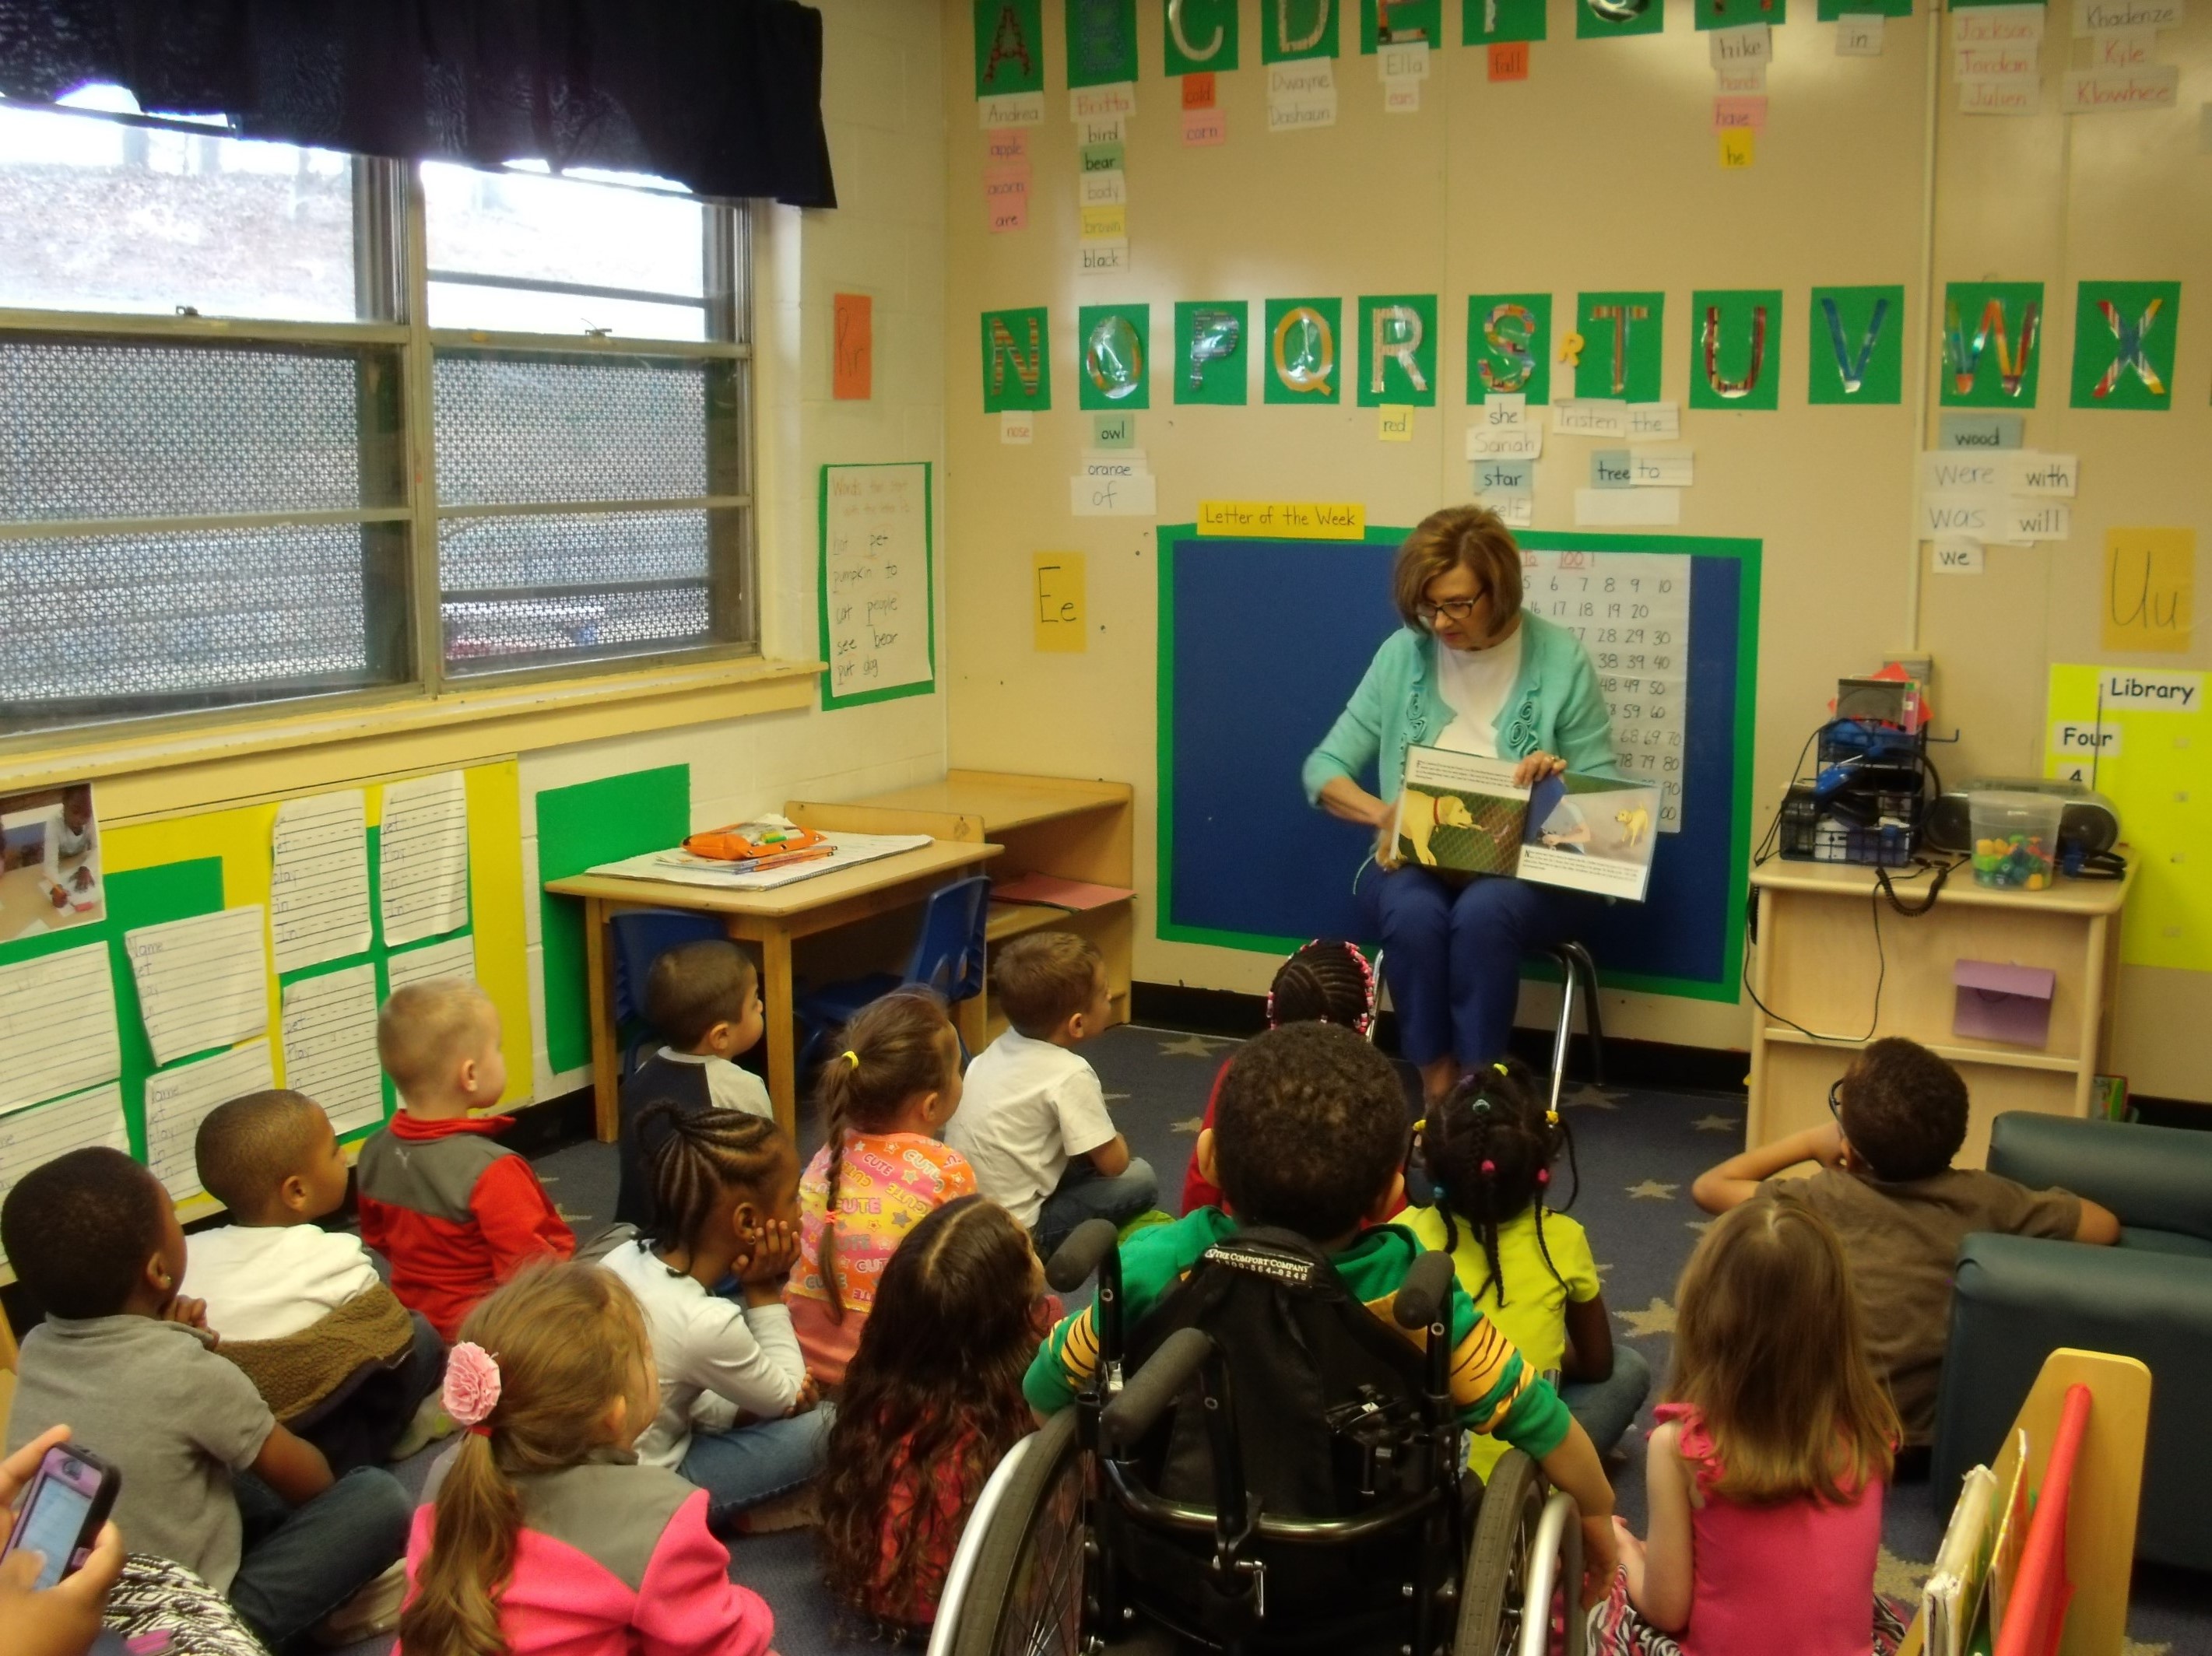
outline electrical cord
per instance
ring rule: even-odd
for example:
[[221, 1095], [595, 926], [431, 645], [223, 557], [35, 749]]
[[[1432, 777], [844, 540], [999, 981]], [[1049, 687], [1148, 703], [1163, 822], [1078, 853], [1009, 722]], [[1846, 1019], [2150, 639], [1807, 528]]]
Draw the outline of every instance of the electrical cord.
[[[1743, 995], [1766, 1016], [1814, 1041], [1856, 1046], [1872, 1039], [1880, 1024], [1880, 1009], [1886, 980], [1886, 947], [1881, 927], [1881, 912], [1884, 903], [1905, 918], [1918, 918], [1931, 910], [1948, 877], [1969, 859], [1963, 857], [1941, 865], [1923, 860], [1915, 863], [1912, 872], [1903, 877], [1907, 882], [1930, 872], [1934, 876], [1924, 897], [1917, 906], [1909, 906], [1899, 896], [1890, 868], [1877, 866], [1875, 884], [1869, 888], [1869, 912], [1877, 955], [1877, 976], [1869, 1029], [1860, 1036], [1829, 1034], [1813, 1030], [1768, 1006], [1749, 986], [1747, 970], [1750, 950], [1746, 949], [1740, 961], [1740, 982]], [[1756, 947], [1755, 927], [1750, 924], [1756, 905], [1747, 911], [1747, 928]]]

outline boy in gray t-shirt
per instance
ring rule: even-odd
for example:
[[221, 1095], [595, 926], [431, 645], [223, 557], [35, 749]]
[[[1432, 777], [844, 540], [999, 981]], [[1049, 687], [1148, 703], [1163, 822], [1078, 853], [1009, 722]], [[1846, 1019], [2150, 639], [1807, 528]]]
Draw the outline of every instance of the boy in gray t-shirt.
[[112, 1149], [75, 1150], [26, 1174], [0, 1208], [0, 1245], [48, 1319], [24, 1339], [6, 1444], [13, 1451], [57, 1423], [71, 1427], [73, 1442], [118, 1469], [123, 1480], [112, 1516], [131, 1550], [158, 1554], [190, 1568], [221, 1592], [272, 1649], [325, 1621], [326, 1631], [358, 1638], [395, 1623], [410, 1502], [389, 1472], [364, 1467], [335, 1481], [321, 1453], [279, 1424], [243, 1372], [218, 1355], [199, 1303], [180, 1296], [186, 1246], [167, 1192], [145, 1168]]

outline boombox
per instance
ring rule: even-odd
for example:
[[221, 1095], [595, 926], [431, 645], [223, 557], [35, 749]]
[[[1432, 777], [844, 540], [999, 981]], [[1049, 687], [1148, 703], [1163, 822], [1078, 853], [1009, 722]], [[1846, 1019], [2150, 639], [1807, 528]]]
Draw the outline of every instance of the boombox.
[[1970, 822], [1972, 798], [1977, 792], [2028, 792], [2055, 796], [2064, 801], [2059, 831], [2060, 853], [2076, 852], [2084, 857], [2111, 850], [2119, 838], [2119, 816], [2112, 800], [2081, 783], [2060, 779], [1983, 778], [1972, 780], [1941, 796], [1929, 810], [1924, 826], [1924, 840], [1935, 849], [1963, 855], [1973, 848]]

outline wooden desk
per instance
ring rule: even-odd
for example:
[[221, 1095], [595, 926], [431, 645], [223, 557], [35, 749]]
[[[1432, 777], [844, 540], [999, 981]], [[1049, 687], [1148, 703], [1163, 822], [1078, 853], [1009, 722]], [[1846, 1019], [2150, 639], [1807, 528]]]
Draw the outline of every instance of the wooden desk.
[[[1877, 895], [1873, 869], [1854, 865], [1773, 860], [1752, 874], [1759, 931], [1751, 986], [1769, 1012], [1754, 1008], [1746, 1143], [1758, 1147], [1827, 1120], [1826, 1090], [1869, 1039], [1905, 1035], [1928, 1046], [1959, 1068], [1972, 1091], [1972, 1117], [1957, 1166], [1983, 1166], [1993, 1117], [2008, 1110], [2030, 1110], [2081, 1118], [2089, 1114], [2093, 1083], [2107, 1052], [2117, 980], [2121, 912], [2132, 881], [2061, 881], [2050, 890], [2037, 893], [1978, 887], [1964, 867], [1953, 874], [1927, 914], [1900, 915]], [[1953, 967], [1961, 957], [2048, 968], [2057, 974], [2047, 1044], [2040, 1050], [1954, 1034]], [[1880, 980], [1879, 1019], [1867, 1039], [1816, 1040], [1782, 1022], [1785, 1017], [1823, 1035], [1866, 1036]], [[1932, 877], [1895, 882], [1901, 900], [1916, 907]]]
[[[927, 833], [940, 840], [996, 845], [1005, 854], [991, 872], [997, 881], [1031, 873], [1127, 889], [1133, 887], [1133, 788], [1127, 783], [954, 769], [941, 780], [842, 804], [790, 800], [785, 812], [795, 822], [823, 831], [883, 834]], [[1076, 913], [1042, 905], [994, 902], [987, 924], [987, 943], [992, 946], [1032, 931], [1061, 929], [1085, 937], [1098, 949], [1106, 965], [1115, 1023], [1127, 1021], [1133, 968], [1134, 897]], [[986, 995], [980, 1039], [969, 1039], [971, 1052], [1003, 1031], [1007, 1023], [994, 998]]]
[[[626, 908], [678, 908], [719, 915], [731, 937], [759, 945], [762, 955], [769, 1089], [781, 1125], [795, 1131], [796, 1084], [792, 954], [793, 941], [921, 902], [932, 890], [1000, 855], [996, 845], [942, 841], [762, 892], [585, 874], [546, 883], [546, 891], [585, 901], [597, 1132], [603, 1142], [617, 1138], [619, 1126], [620, 1044], [614, 1024], [606, 927], [610, 915]], [[965, 1038], [981, 1009], [959, 1016]]]

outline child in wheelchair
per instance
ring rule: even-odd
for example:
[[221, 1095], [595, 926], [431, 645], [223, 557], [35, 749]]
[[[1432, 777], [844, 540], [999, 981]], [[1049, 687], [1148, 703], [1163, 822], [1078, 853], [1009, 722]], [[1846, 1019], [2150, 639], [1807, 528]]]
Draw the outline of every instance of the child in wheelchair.
[[[1167, 1527], [1197, 1528], [1171, 1509], [1203, 1507], [1222, 1492], [1213, 1475], [1224, 1458], [1237, 1458], [1262, 1530], [1333, 1520], [1408, 1491], [1409, 1443], [1426, 1389], [1424, 1332], [1394, 1326], [1395, 1302], [1422, 1249], [1412, 1234], [1384, 1221], [1401, 1206], [1407, 1129], [1403, 1097], [1393, 1065], [1350, 1029], [1314, 1022], [1285, 1026], [1247, 1045], [1224, 1083], [1215, 1126], [1200, 1135], [1198, 1162], [1227, 1201], [1130, 1237], [1120, 1253], [1120, 1285], [1101, 1325], [1098, 1304], [1061, 1321], [1030, 1367], [1024, 1391], [1041, 1417], [1067, 1408], [1095, 1383], [1105, 1344], [1127, 1325], [1131, 1369], [1159, 1356], [1182, 1329], [1203, 1329], [1226, 1374], [1200, 1382], [1206, 1408], [1179, 1407], [1130, 1457], [1162, 1501]], [[1494, 1435], [1526, 1453], [1580, 1507], [1585, 1603], [1602, 1595], [1614, 1572], [1613, 1497], [1594, 1447], [1553, 1391], [1443, 1272], [1435, 1324], [1448, 1331], [1449, 1361], [1437, 1363], [1441, 1408], [1454, 1453], [1440, 1476], [1455, 1483], [1457, 1428]], [[1382, 1581], [1391, 1596], [1416, 1597], [1403, 1568], [1340, 1558], [1334, 1568], [1316, 1547], [1265, 1574], [1268, 1626], [1327, 1609], [1348, 1583]], [[1148, 1538], [1135, 1526], [1125, 1539], [1134, 1574], [1174, 1584], [1196, 1550]], [[1234, 1386], [1235, 1407], [1210, 1394], [1216, 1384]], [[1234, 1443], [1218, 1436], [1221, 1416], [1234, 1416]], [[1375, 1538], [1404, 1555], [1407, 1536]]]

